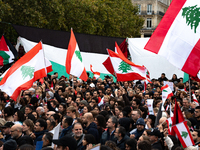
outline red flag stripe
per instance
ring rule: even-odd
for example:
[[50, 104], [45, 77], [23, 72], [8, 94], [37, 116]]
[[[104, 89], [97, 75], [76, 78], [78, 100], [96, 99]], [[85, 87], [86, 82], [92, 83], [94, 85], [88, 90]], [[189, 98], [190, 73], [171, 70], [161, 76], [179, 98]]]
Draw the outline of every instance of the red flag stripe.
[[165, 89], [169, 87], [167, 83], [166, 85], [161, 87], [161, 92], [164, 88]]
[[166, 13], [165, 14], [164, 18], [161, 21], [156, 29], [152, 35], [150, 39], [147, 43], [144, 49], [146, 49], [154, 53], [158, 54], [158, 53], [167, 33], [175, 19], [179, 12], [182, 8], [186, 1], [187, 0], [173, 0]]
[[66, 71], [69, 75], [70, 74], [71, 66], [71, 62], [73, 55], [74, 54], [77, 42], [76, 41], [75, 36], [72, 29], [71, 30], [71, 35], [68, 47], [67, 55], [66, 62]]
[[199, 56], [200, 52], [200, 40], [198, 40], [198, 41], [194, 47], [193, 48], [186, 61], [183, 67], [182, 66], [182, 71], [183, 71], [191, 75], [192, 76], [196, 76], [200, 69], [200, 54]]

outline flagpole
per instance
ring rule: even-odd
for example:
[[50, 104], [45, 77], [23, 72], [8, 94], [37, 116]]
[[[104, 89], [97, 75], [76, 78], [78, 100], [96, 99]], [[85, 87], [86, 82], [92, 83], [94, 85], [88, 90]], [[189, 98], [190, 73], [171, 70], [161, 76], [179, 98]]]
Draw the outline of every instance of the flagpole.
[[72, 75], [72, 87], [74, 90], [74, 81], [73, 83], [74, 79], [73, 81], [74, 75]]
[[189, 78], [189, 90], [190, 100], [189, 98], [190, 102], [191, 104], [191, 91], [190, 80], [190, 76]]

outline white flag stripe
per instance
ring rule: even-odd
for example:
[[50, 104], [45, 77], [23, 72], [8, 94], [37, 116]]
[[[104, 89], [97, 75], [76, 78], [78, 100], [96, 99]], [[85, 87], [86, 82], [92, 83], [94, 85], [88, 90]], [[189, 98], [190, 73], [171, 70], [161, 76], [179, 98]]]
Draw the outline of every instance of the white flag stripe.
[[[84, 65], [83, 64], [78, 58], [75, 53], [74, 53], [72, 57], [71, 63], [71, 67], [70, 74], [74, 75], [78, 77], [80, 77], [84, 69]], [[77, 43], [76, 46], [75, 52], [77, 49], [79, 52], [79, 48]]]
[[[6, 84], [4, 84], [1, 86], [0, 87], [1, 90], [5, 92], [9, 95], [12, 95], [15, 90], [20, 86], [18, 85], [21, 85], [25, 83], [30, 80], [30, 76], [27, 76], [23, 81], [22, 74], [21, 67], [17, 69], [14, 73], [9, 76], [6, 81]], [[33, 57], [30, 61], [24, 64], [23, 65], [23, 66], [27, 66], [34, 67], [34, 72], [35, 72], [44, 68], [45, 68], [44, 58], [44, 54], [42, 50], [40, 50], [38, 54]], [[40, 61], [39, 63], [37, 62]]]
[[[182, 14], [183, 10], [181, 9], [179, 13], [169, 29], [161, 47], [158, 54], [163, 56], [167, 58], [171, 63], [180, 69], [182, 68], [190, 53], [195, 45], [199, 39], [200, 35], [200, 29], [198, 26], [196, 34], [194, 34], [194, 26], [192, 30], [191, 27], [191, 26], [186, 24], [186, 17], [183, 18]], [[183, 7], [194, 6], [198, 4], [197, 8], [198, 7], [200, 7], [200, 1], [188, 0], [187, 0]], [[181, 50], [184, 46], [184, 54], [182, 50]], [[167, 48], [167, 52], [166, 50]]]
[[[120, 71], [118, 70], [121, 62], [123, 61], [119, 58], [115, 57], [110, 57], [111, 61], [113, 65], [114, 71], [115, 69], [116, 73], [121, 74], [125, 74], [121, 72], [123, 71], [122, 70]], [[137, 73], [146, 78], [146, 74], [145, 70], [141, 70], [136, 67], [134, 67], [130, 65], [130, 66], [133, 71], [129, 70], [127, 70], [129, 74], [130, 71], [130, 73], [134, 71], [134, 73]]]

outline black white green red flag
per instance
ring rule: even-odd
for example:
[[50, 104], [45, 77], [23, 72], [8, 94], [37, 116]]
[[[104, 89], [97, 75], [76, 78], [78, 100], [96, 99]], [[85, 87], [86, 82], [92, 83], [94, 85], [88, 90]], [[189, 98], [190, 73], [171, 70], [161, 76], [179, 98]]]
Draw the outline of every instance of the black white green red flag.
[[2, 35], [1, 39], [0, 40], [0, 66], [3, 66], [10, 63], [14, 62], [15, 59], [17, 59], [18, 54], [16, 50], [10, 42]]
[[0, 89], [4, 92], [5, 92], [14, 100], [16, 100], [21, 90], [26, 90], [30, 88], [32, 86], [33, 82], [37, 80], [46, 76], [47, 76], [47, 72], [42, 44], [40, 41], [33, 49], [28, 52], [16, 62], [12, 65], [12, 66], [7, 72], [3, 78], [0, 83]]

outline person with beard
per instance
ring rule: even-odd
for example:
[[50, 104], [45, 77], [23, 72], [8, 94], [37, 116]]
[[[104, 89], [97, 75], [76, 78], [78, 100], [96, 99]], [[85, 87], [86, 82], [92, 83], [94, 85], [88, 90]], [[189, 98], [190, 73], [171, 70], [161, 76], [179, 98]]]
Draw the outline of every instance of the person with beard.
[[114, 133], [118, 123], [118, 121], [116, 117], [113, 116], [109, 118], [106, 124], [107, 130], [103, 132], [101, 138], [100, 142], [103, 146], [104, 145], [106, 141], [110, 140], [113, 141], [114, 139]]
[[131, 131], [130, 132], [130, 138], [135, 138], [137, 141], [139, 138], [143, 133], [145, 129], [145, 123], [143, 118], [139, 118], [136, 122], [136, 129], [134, 129]]
[[199, 129], [195, 129], [191, 134], [194, 141], [195, 145], [200, 145], [200, 130]]
[[161, 134], [159, 130], [158, 129], [154, 129], [150, 132], [147, 133], [150, 135], [150, 141], [153, 149], [163, 150], [163, 147], [160, 140]]
[[12, 126], [11, 129], [11, 135], [12, 139], [14, 139], [17, 143], [19, 145], [20, 138], [22, 137], [22, 132], [23, 130], [21, 125], [20, 124], [16, 124]]
[[86, 113], [84, 114], [82, 119], [84, 124], [85, 124], [84, 132], [88, 134], [92, 134], [95, 138], [96, 142], [99, 142], [99, 134], [97, 129], [97, 125], [93, 122], [94, 120], [92, 113]]
[[73, 136], [77, 143], [77, 150], [79, 150], [82, 146], [82, 141], [84, 138], [85, 134], [83, 134], [83, 128], [81, 124], [82, 123], [75, 123], [73, 126], [72, 133], [73, 131]]
[[11, 127], [15, 124], [12, 122], [7, 122], [7, 124], [6, 122], [4, 126], [1, 126], [4, 137], [5, 141], [9, 140], [10, 138], [11, 140]]
[[199, 129], [200, 125], [200, 106], [198, 106], [195, 108], [194, 117], [195, 117], [197, 122], [196, 127], [196, 129]]
[[131, 117], [132, 121], [131, 119], [132, 123], [132, 129], [135, 129], [136, 127], [136, 121], [143, 116], [141, 116], [141, 111], [139, 109], [135, 109], [131, 111]]
[[136, 99], [133, 100], [132, 103], [133, 108], [139, 109], [139, 108], [141, 104], [140, 100], [136, 98]]
[[63, 136], [67, 135], [71, 136], [72, 134], [72, 128], [73, 118], [68, 116], [64, 116], [62, 120], [62, 124], [63, 130], [62, 129], [61, 134], [59, 138], [63, 137]]

